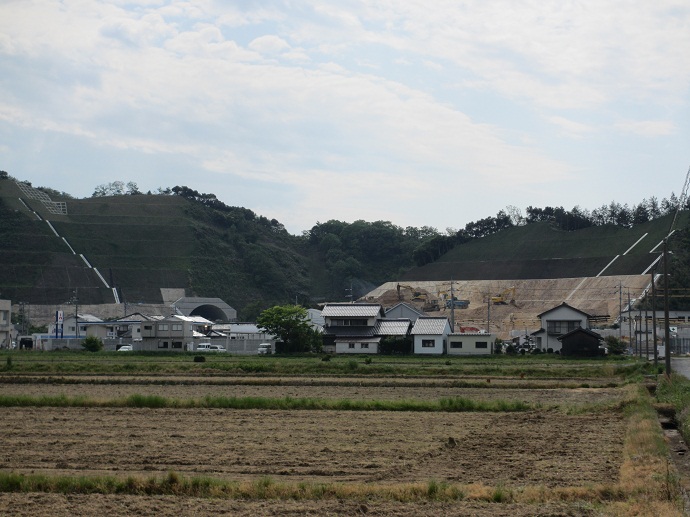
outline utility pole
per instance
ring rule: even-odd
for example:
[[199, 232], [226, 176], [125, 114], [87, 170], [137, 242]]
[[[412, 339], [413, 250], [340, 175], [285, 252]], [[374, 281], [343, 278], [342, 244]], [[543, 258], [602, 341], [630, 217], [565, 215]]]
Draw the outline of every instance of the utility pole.
[[632, 330], [631, 311], [630, 292], [628, 287], [627, 290], [628, 299], [627, 304], [627, 312], [629, 332], [629, 344], [632, 348]]
[[668, 241], [668, 237], [666, 237], [663, 242], [664, 243], [663, 250], [664, 272], [664, 301], [665, 347], [665, 366], [666, 374], [670, 379], [671, 371], [671, 362], [670, 337], [669, 314], [669, 278]]
[[450, 292], [451, 298], [450, 296], [451, 310], [451, 332], [455, 332], [455, 320], [454, 316], [455, 306], [454, 300], [455, 300], [454, 294], [453, 281], [452, 276], [451, 278], [450, 288]]
[[490, 334], [490, 323], [491, 303], [491, 298], [490, 291], [488, 291], [487, 296], [487, 329], [486, 327], [487, 334]]
[[653, 336], [653, 345], [654, 361], [655, 369], [658, 365], [658, 358], [657, 337], [656, 302], [655, 277], [655, 272], [653, 269], [651, 274], [652, 282], [652, 314]]
[[649, 359], [649, 345], [648, 318], [648, 297], [645, 297], [645, 321], [644, 319], [645, 325], [645, 343], [646, 357], [648, 361]]
[[619, 282], [619, 342], [622, 341], [622, 326], [623, 322], [622, 317], [622, 284], [623, 283]]
[[75, 310], [75, 336], [78, 340], [79, 338], [79, 331], [78, 312], [79, 304], [78, 293], [76, 289], [72, 298], [70, 301], [74, 304]]

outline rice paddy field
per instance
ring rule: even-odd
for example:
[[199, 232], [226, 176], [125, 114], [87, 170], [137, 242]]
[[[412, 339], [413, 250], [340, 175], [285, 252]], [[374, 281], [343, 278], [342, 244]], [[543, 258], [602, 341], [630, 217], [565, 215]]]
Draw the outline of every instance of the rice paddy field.
[[582, 360], [548, 357], [448, 358], [424, 360], [417, 358], [339, 358], [223, 357], [196, 364], [191, 356], [153, 356], [136, 354], [12, 352], [0, 356], [0, 515], [31, 515], [245, 515], [683, 515], [682, 475], [674, 469], [649, 386], [657, 381], [653, 366], [633, 358]]

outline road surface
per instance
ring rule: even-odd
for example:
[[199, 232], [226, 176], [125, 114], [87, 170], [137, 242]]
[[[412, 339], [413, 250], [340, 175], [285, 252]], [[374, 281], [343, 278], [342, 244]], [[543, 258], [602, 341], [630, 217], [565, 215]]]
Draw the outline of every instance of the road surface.
[[[690, 379], [690, 357], [672, 357], [672, 361], [671, 368], [672, 372], [680, 374]], [[663, 365], [664, 361], [661, 358], [659, 364]]]

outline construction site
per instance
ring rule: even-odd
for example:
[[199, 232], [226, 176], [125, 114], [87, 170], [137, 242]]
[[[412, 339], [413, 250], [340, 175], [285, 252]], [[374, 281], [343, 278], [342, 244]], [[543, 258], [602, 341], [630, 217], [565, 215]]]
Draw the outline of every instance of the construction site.
[[651, 275], [634, 275], [549, 279], [499, 280], [409, 281], [404, 284], [396, 282], [388, 282], [369, 292], [361, 301], [378, 303], [387, 308], [403, 302], [430, 316], [445, 316], [454, 322], [454, 332], [460, 332], [469, 329], [485, 330], [501, 338], [532, 332], [540, 328], [539, 314], [564, 302], [589, 314], [592, 327], [605, 327], [617, 323], [621, 312], [646, 295], [651, 286]]

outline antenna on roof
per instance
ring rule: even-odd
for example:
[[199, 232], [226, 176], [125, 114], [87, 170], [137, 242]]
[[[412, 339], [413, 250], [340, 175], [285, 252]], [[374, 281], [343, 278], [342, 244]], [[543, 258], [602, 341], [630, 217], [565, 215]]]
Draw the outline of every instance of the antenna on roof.
[[349, 294], [346, 294], [345, 297], [350, 299], [350, 303], [352, 303], [354, 302], [353, 291], [353, 287], [352, 282], [350, 282], [350, 286], [348, 290], [346, 287], [345, 292], [348, 293], [349, 291]]

